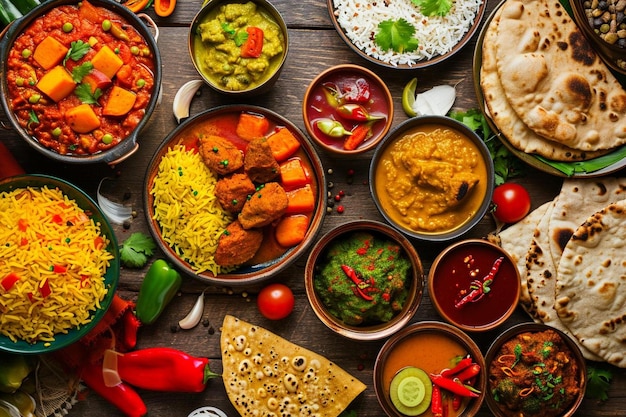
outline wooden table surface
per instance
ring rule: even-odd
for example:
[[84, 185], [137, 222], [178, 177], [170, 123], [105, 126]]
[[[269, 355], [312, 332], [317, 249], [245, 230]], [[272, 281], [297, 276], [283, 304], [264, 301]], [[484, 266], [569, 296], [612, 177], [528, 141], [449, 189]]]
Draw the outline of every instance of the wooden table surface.
[[[317, 319], [307, 301], [303, 281], [305, 255], [286, 271], [274, 277], [274, 281], [287, 283], [296, 295], [295, 309], [289, 317], [280, 321], [270, 321], [262, 317], [255, 306], [255, 293], [259, 288], [209, 288], [204, 315], [210, 322], [210, 327], [199, 326], [192, 330], [172, 332], [170, 327], [186, 314], [206, 285], [190, 277], [185, 277], [182, 289], [155, 324], [140, 328], [137, 348], [164, 346], [177, 348], [197, 356], [210, 357], [214, 372], [221, 372], [219, 328], [225, 315], [230, 314], [264, 327], [295, 343], [317, 352], [332, 360], [365, 383], [368, 389], [349, 406], [359, 417], [382, 416], [383, 412], [377, 402], [372, 381], [372, 373], [376, 356], [384, 341], [362, 343], [345, 339], [332, 333]], [[373, 69], [386, 81], [391, 90], [395, 103], [394, 126], [406, 119], [401, 104], [402, 87], [413, 77], [418, 77], [420, 90], [440, 84], [456, 85], [458, 90], [455, 108], [462, 110], [477, 107], [472, 71], [472, 61], [475, 39], [460, 53], [448, 61], [428, 69], [404, 71], [382, 69], [366, 62], [345, 45], [332, 26], [325, 0], [273, 0], [274, 4], [287, 21], [290, 41], [289, 55], [280, 78], [270, 93], [244, 102], [266, 107], [283, 115], [304, 131], [301, 109], [301, 101], [307, 85], [320, 71], [337, 64], [354, 63]], [[139, 151], [114, 168], [104, 164], [92, 166], [62, 165], [51, 161], [29, 147], [11, 130], [2, 130], [2, 139], [27, 172], [54, 175], [74, 183], [95, 198], [98, 182], [108, 176], [118, 184], [117, 191], [138, 212], [129, 228], [114, 227], [120, 243], [133, 232], [149, 233], [142, 206], [142, 191], [146, 167], [158, 145], [177, 125], [172, 112], [174, 94], [185, 82], [198, 78], [187, 51], [189, 23], [201, 6], [202, 0], [179, 0], [174, 14], [167, 18], [155, 18], [160, 30], [158, 42], [163, 64], [163, 99], [139, 138]], [[357, 219], [382, 220], [370, 197], [367, 176], [371, 152], [350, 160], [333, 157], [319, 150], [333, 192], [345, 191], [343, 214], [332, 212], [326, 216], [321, 234], [344, 222]], [[197, 394], [139, 392], [152, 416], [184, 417], [200, 406], [215, 406], [236, 417], [220, 379], [209, 381], [205, 392]], [[626, 416], [626, 371], [614, 368], [614, 378], [607, 403], [585, 400], [576, 416]], [[528, 168], [526, 175], [518, 180], [531, 191], [533, 208], [551, 199], [558, 193], [562, 180]], [[94, 393], [74, 406], [69, 416], [108, 417], [121, 414]], [[124, 298], [135, 301], [145, 270], [122, 269], [118, 293]], [[191, 114], [232, 102], [205, 86], [192, 104]], [[520, 309], [496, 331], [472, 335], [484, 352], [499, 333], [510, 325], [530, 319]], [[430, 245], [414, 242], [426, 270], [445, 244]], [[426, 293], [413, 321], [442, 320], [433, 309]], [[491, 217], [486, 217], [467, 237], [483, 237], [495, 227]], [[487, 416], [491, 413], [484, 404], [479, 416]], [[498, 0], [490, 0], [486, 17]], [[354, 170], [353, 181], [347, 179], [348, 169]], [[7, 125], [7, 116], [0, 111], [0, 120]]]

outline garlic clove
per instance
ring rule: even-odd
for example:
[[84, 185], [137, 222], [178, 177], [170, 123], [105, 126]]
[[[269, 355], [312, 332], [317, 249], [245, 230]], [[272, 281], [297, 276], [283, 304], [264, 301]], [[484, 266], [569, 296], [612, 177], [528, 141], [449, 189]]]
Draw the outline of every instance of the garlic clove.
[[190, 329], [198, 325], [202, 317], [203, 312], [204, 308], [204, 290], [199, 296], [194, 305], [186, 317], [185, 317], [179, 321], [179, 327], [183, 329]]
[[204, 80], [193, 80], [189, 81], [179, 88], [174, 98], [173, 105], [173, 112], [178, 124], [183, 119], [189, 117], [190, 106], [192, 100], [201, 86], [204, 84]]

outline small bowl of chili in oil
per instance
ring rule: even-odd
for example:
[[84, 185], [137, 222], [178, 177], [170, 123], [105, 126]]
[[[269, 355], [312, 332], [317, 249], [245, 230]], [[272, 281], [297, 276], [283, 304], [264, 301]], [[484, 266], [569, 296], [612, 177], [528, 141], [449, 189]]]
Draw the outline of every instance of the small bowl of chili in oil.
[[463, 123], [446, 116], [420, 116], [408, 119], [394, 128], [377, 147], [370, 164], [369, 181], [371, 194], [380, 213], [393, 227], [414, 239], [432, 242], [443, 242], [455, 239], [468, 232], [483, 219], [490, 206], [494, 185], [494, 166], [488, 148], [480, 137]]
[[308, 86], [303, 99], [302, 111], [305, 127], [309, 135], [322, 149], [336, 155], [350, 155], [364, 152], [374, 149], [387, 133], [392, 125], [394, 107], [391, 92], [382, 79], [369, 69], [353, 64], [340, 64], [327, 69], [315, 77]]
[[518, 304], [520, 293], [520, 277], [518, 268], [509, 254], [498, 246], [482, 239], [469, 239], [452, 244], [441, 252], [434, 261], [429, 271], [428, 278], [429, 295], [437, 312], [448, 322], [466, 331], [487, 331], [499, 326], [510, 317]]
[[487, 368], [488, 384], [485, 401], [495, 417], [506, 417], [514, 415], [558, 417], [572, 417], [584, 399], [587, 381], [586, 362], [580, 350], [574, 341], [560, 330], [541, 323], [521, 323], [507, 330], [496, 339], [488, 350], [485, 359]]
[[478, 346], [468, 335], [459, 329], [446, 323], [434, 321], [425, 321], [409, 325], [392, 336], [380, 349], [375, 363], [373, 380], [376, 397], [385, 414], [390, 417], [402, 417], [412, 415], [431, 417], [439, 415], [471, 417], [477, 414], [485, 396], [487, 381], [485, 361]]
[[308, 300], [313, 310], [322, 323], [338, 335], [357, 340], [378, 340], [396, 333], [412, 319], [420, 304], [424, 286], [424, 275], [420, 257], [408, 239], [386, 224], [368, 220], [358, 220], [342, 224], [326, 234], [313, 246], [305, 267], [305, 286]]

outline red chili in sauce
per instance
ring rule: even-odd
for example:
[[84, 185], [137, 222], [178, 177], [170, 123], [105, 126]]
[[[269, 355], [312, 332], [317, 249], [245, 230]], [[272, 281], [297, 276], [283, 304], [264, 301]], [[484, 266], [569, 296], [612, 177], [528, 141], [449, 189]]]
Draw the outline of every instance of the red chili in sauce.
[[[144, 116], [154, 89], [154, 53], [139, 32], [121, 16], [107, 9], [91, 5], [86, 0], [74, 5], [65, 5], [54, 8], [36, 19], [17, 37], [8, 54], [6, 78], [9, 92], [8, 100], [19, 124], [42, 145], [60, 154], [91, 155], [110, 149], [126, 138], [138, 125]], [[95, 128], [83, 133], [73, 130], [68, 123], [66, 112], [85, 103], [84, 95], [77, 94], [77, 88], [86, 81], [84, 76], [75, 78], [76, 86], [71, 93], [56, 102], [43, 92], [38, 83], [51, 69], [44, 69], [34, 57], [37, 46], [49, 36], [71, 51], [73, 42], [84, 42], [87, 52], [77, 60], [65, 58], [54, 66], [63, 66], [70, 75], [74, 69], [92, 61], [94, 57], [103, 47], [108, 46], [123, 63], [107, 83], [102, 84], [99, 95], [92, 93], [93, 102], [88, 104], [97, 119]], [[118, 116], [104, 116], [103, 110], [108, 102], [114, 85], [132, 93], [135, 97], [131, 109]]]

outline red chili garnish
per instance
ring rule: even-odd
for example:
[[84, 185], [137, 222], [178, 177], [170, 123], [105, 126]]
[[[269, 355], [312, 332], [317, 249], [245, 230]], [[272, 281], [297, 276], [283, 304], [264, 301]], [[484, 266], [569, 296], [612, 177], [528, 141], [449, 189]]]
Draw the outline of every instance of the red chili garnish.
[[28, 223], [26, 219], [24, 219], [20, 218], [18, 221], [18, 229], [23, 232], [27, 230], [28, 226]]
[[99, 250], [100, 249], [104, 246], [104, 239], [100, 236], [96, 236], [98, 237], [94, 238], [94, 245], [95, 249]]
[[20, 278], [16, 273], [9, 273], [8, 275], [4, 277], [0, 283], [5, 290], [5, 291], [9, 291]]
[[258, 27], [253, 27], [251, 26], [246, 29], [248, 35], [246, 40], [243, 44], [241, 48], [241, 57], [246, 58], [258, 58], [261, 54], [263, 46], [264, 34], [263, 30]]
[[431, 374], [430, 377], [433, 384], [454, 394], [457, 394], [464, 397], [470, 397], [474, 398], [479, 396], [477, 393], [471, 390], [462, 384], [458, 383], [454, 380], [445, 377], [439, 374]]
[[461, 382], [465, 383], [465, 382], [470, 380], [479, 374], [480, 370], [480, 365], [476, 364], [477, 363], [472, 363], [471, 365], [462, 371], [455, 375], [455, 378], [459, 379]]
[[24, 237], [22, 238], [21, 238], [20, 242], [20, 246], [24, 246], [28, 245], [28, 239]]
[[42, 284], [39, 291], [40, 291], [41, 296], [44, 298], [48, 297], [51, 293], [51, 289], [49, 284], [48, 279], [45, 279]]
[[436, 385], [434, 385], [432, 390], [431, 407], [431, 411], [434, 417], [442, 417], [443, 413], [442, 400], [442, 396], [440, 388]]
[[370, 284], [361, 279], [353, 268], [347, 265], [342, 265], [341, 267], [345, 274], [352, 280], [355, 285], [356, 291], [362, 298], [368, 301], [372, 301], [373, 297], [366, 293], [365, 294], [364, 288], [367, 288]]
[[452, 406], [454, 411], [458, 411], [460, 409], [462, 402], [462, 398], [460, 395], [456, 394], [454, 394], [452, 400]]
[[366, 122], [355, 127], [351, 135], [347, 137], [345, 141], [343, 146], [345, 150], [353, 150], [355, 149], [366, 140], [372, 136], [372, 122]]
[[471, 291], [457, 302], [455, 302], [455, 308], [460, 308], [467, 304], [471, 302], [475, 302], [479, 300], [487, 293], [491, 290], [490, 286], [497, 273], [504, 258], [500, 256], [494, 263], [489, 273], [482, 280], [475, 280], [471, 282], [470, 289]]
[[52, 221], [55, 223], [60, 225], [61, 223], [62, 225], [63, 220], [61, 216], [57, 214], [55, 214], [54, 216], [53, 214]]
[[468, 367], [473, 363], [473, 361], [471, 357], [467, 356], [459, 361], [453, 368], [448, 369], [444, 369], [441, 373], [442, 376], [447, 377], [451, 377], [456, 374], [462, 371]]
[[66, 273], [68, 268], [62, 265], [56, 264], [53, 267], [53, 272], [60, 274]]

